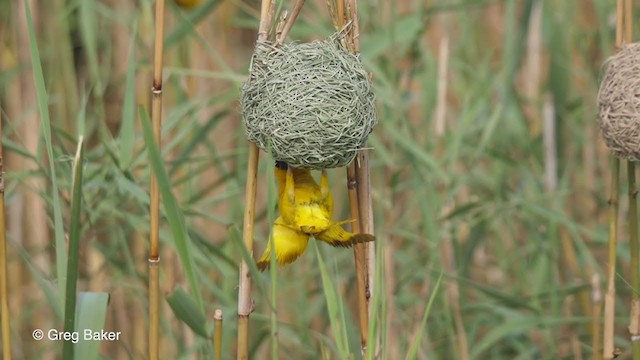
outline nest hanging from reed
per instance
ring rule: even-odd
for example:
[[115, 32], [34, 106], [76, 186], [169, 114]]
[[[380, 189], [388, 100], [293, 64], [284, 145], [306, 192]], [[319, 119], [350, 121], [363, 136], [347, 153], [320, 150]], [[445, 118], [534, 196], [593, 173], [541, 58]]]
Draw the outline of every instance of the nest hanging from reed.
[[346, 166], [353, 160], [357, 151], [363, 147], [377, 120], [371, 82], [358, 57], [344, 50], [336, 40], [332, 38], [321, 42], [287, 44], [277, 47], [268, 43], [258, 43], [253, 56], [248, 79], [241, 88], [241, 107], [247, 138], [266, 151], [270, 148], [274, 160], [283, 161], [296, 168], [316, 169]]
[[599, 117], [599, 125], [605, 142], [610, 150], [618, 157], [630, 160], [640, 160], [640, 43], [632, 43], [624, 46], [618, 53], [607, 60], [605, 73], [601, 83], [598, 95]]

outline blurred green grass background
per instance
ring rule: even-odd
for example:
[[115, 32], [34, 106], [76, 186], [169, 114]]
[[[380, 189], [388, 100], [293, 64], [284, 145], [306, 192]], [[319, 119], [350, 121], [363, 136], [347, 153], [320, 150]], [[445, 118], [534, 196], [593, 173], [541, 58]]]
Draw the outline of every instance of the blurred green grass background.
[[[596, 98], [602, 62], [614, 51], [615, 1], [523, 0], [398, 1], [360, 0], [359, 5], [362, 60], [374, 79], [380, 121], [369, 139], [377, 243], [377, 280], [374, 292], [375, 334], [382, 359], [551, 359], [592, 357], [594, 284], [600, 285], [606, 260], [608, 177], [609, 159], [596, 127]], [[0, 102], [5, 160], [12, 336], [16, 359], [58, 359], [62, 344], [31, 339], [33, 328], [62, 328], [61, 278], [66, 233], [71, 231], [72, 164], [79, 135], [85, 138], [80, 229], [78, 290], [110, 293], [105, 329], [123, 332], [122, 340], [99, 345], [102, 358], [146, 359], [148, 188], [150, 168], [138, 107], [149, 109], [153, 28], [153, 1], [75, 0], [30, 1], [39, 59], [30, 50], [24, 1], [1, 0], [0, 5]], [[187, 12], [168, 2], [166, 18], [162, 156], [175, 205], [164, 203], [161, 233], [161, 287], [167, 298], [161, 305], [161, 354], [168, 359], [210, 358], [210, 335], [214, 309], [222, 308], [224, 316], [223, 357], [235, 357], [238, 265], [243, 255], [241, 236], [247, 145], [239, 117], [239, 88], [246, 76], [259, 18], [259, 1], [242, 0], [208, 1]], [[254, 279], [250, 342], [252, 358], [269, 358], [271, 342], [277, 337], [280, 359], [360, 358], [353, 251], [312, 245], [299, 261], [278, 271], [276, 294], [278, 334], [271, 334], [271, 277], [266, 273]], [[618, 253], [616, 344], [628, 358], [628, 304], [632, 293], [626, 232], [623, 228]], [[329, 37], [333, 29], [324, 0], [308, 1], [288, 38], [299, 42]], [[269, 229], [269, 174], [273, 166], [262, 153], [259, 174], [255, 252], [265, 248]], [[330, 171], [338, 219], [348, 218], [345, 170]], [[188, 280], [178, 248], [189, 247], [195, 279]], [[185, 235], [165, 217], [184, 217]], [[44, 79], [34, 78], [33, 62], [41, 63]], [[625, 199], [620, 216], [626, 220]], [[47, 97], [37, 97], [36, 85]], [[40, 114], [49, 112], [50, 124]], [[51, 146], [44, 140], [50, 131]]]

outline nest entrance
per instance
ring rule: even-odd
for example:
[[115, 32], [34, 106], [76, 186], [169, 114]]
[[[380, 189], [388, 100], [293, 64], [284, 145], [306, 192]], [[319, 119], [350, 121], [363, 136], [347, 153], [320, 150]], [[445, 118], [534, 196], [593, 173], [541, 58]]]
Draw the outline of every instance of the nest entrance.
[[605, 73], [601, 83], [598, 95], [599, 117], [599, 125], [605, 142], [609, 148], [616, 156], [630, 160], [640, 160], [640, 43], [632, 43], [624, 46], [618, 53], [607, 60]]
[[268, 43], [258, 43], [253, 56], [248, 79], [241, 89], [241, 107], [247, 138], [265, 151], [270, 148], [275, 161], [283, 161], [296, 168], [316, 169], [346, 166], [352, 161], [358, 150], [362, 148], [377, 119], [371, 82], [358, 57], [344, 50], [334, 38], [322, 42], [284, 44], [280, 48]]

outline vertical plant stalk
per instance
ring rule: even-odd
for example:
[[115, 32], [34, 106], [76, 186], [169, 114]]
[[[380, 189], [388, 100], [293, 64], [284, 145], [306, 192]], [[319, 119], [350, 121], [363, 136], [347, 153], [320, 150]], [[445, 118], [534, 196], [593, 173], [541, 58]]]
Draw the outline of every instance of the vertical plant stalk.
[[[80, 135], [73, 167], [72, 184], [72, 198], [69, 239], [68, 254], [67, 276], [66, 287], [64, 321], [64, 332], [71, 333], [75, 331], [75, 322], [76, 308], [79, 247], [81, 223], [80, 219], [81, 213], [81, 207], [83, 163], [83, 137]], [[63, 359], [70, 360], [74, 358], [73, 349], [74, 349], [72, 341], [64, 341], [63, 346]]]
[[592, 340], [593, 358], [595, 360], [602, 360], [601, 343], [601, 326], [602, 304], [602, 292], [599, 275], [595, 272], [592, 277]]
[[289, 18], [283, 28], [276, 41], [276, 44], [279, 45], [283, 44], [286, 37], [291, 29], [297, 18], [306, 0], [298, 0], [295, 5], [293, 9]]
[[540, 122], [538, 121], [540, 114], [538, 105], [541, 96], [542, 64], [543, 51], [542, 37], [543, 39], [542, 26], [543, 2], [535, 2], [531, 11], [526, 43], [526, 55], [523, 66], [523, 94], [527, 100], [524, 109], [525, 113], [530, 120], [529, 125], [529, 131], [532, 138], [539, 136], [540, 132]]
[[[239, 294], [238, 303], [238, 330], [237, 359], [248, 359], [248, 324], [249, 316], [253, 309], [253, 307], [250, 295], [251, 289], [251, 281], [249, 268], [244, 259], [240, 266]], [[259, 150], [255, 144], [251, 143], [249, 146], [249, 155], [247, 181], [245, 192], [245, 211], [244, 218], [243, 241], [248, 250], [252, 255], [253, 249], [253, 240], [256, 192], [257, 180], [257, 169], [259, 154]]]
[[628, 169], [628, 179], [629, 191], [628, 195], [629, 203], [629, 215], [628, 213], [631, 260], [631, 283], [633, 298], [632, 296], [629, 331], [632, 343], [633, 359], [636, 360], [640, 359], [640, 293], [637, 291], [640, 289], [639, 266], [640, 266], [639, 257], [637, 203], [637, 195], [635, 166], [632, 161], [627, 161]]
[[0, 108], [0, 309], [2, 340], [2, 349], [3, 359], [12, 360], [10, 315], [8, 294], [7, 257], [6, 231], [5, 224], [4, 183], [4, 173], [2, 143], [2, 111]]
[[[354, 257], [356, 272], [356, 278], [359, 320], [360, 324], [361, 344], [361, 348], [363, 355], [367, 350], [368, 325], [368, 304], [366, 284], [367, 282], [367, 272], [366, 253], [367, 249], [365, 244], [358, 244], [354, 246]], [[358, 188], [358, 173], [356, 169], [356, 163], [360, 160], [358, 155], [355, 160], [347, 168], [347, 185], [350, 208], [351, 218], [358, 220], [352, 224], [352, 233], [362, 233]]]
[[[149, 347], [148, 338], [149, 333], [147, 328], [149, 319], [147, 314], [145, 314], [146, 306], [147, 305], [130, 296], [128, 308], [130, 312], [129, 319], [133, 327], [131, 338], [132, 345], [131, 352], [134, 358], [147, 358], [149, 355], [148, 351]], [[140, 2], [140, 18], [137, 32], [141, 43], [144, 43], [144, 48], [149, 49], [152, 47], [153, 35], [153, 4], [145, 2]], [[135, 104], [139, 104], [146, 109], [150, 109], [150, 101], [148, 84], [152, 82], [152, 73], [147, 71], [135, 73], [135, 77], [136, 95]], [[147, 258], [146, 240], [144, 235], [140, 233], [133, 233], [130, 239], [132, 259], [143, 259]], [[135, 270], [143, 275], [148, 268], [149, 263], [145, 261], [135, 261]], [[140, 176], [141, 172], [134, 172], [135, 176]], [[136, 152], [140, 148], [135, 148]], [[149, 271], [149, 279], [151, 278]], [[150, 286], [147, 282], [146, 286]]]
[[609, 228], [608, 251], [607, 278], [607, 290], [604, 299], [604, 323], [603, 346], [603, 359], [614, 359], [614, 327], [615, 305], [615, 280], [616, 258], [617, 227], [618, 207], [619, 176], [620, 164], [618, 157], [612, 156], [612, 172], [611, 193], [609, 203]]
[[213, 338], [214, 360], [222, 360], [222, 340], [223, 318], [223, 314], [221, 309], [216, 309], [214, 313], [214, 325]]
[[[629, 191], [628, 195], [629, 205], [629, 230], [631, 258], [631, 275], [632, 297], [629, 329], [632, 345], [632, 358], [635, 360], [640, 360], [640, 272], [639, 252], [640, 248], [638, 236], [637, 196], [635, 166], [634, 162], [628, 160], [627, 165]], [[624, 18], [625, 26], [624, 43], [631, 43], [632, 39], [632, 14], [633, 10], [631, 0], [625, 0]]]
[[[239, 271], [238, 320], [237, 349], [237, 359], [242, 360], [248, 360], [249, 317], [253, 309], [253, 304], [251, 298], [251, 283], [250, 270], [246, 262], [242, 260]], [[248, 153], [247, 174], [247, 178], [245, 190], [245, 209], [243, 223], [243, 241], [249, 253], [253, 255], [253, 244], [257, 177], [257, 173], [259, 161], [259, 150], [256, 144], [249, 143]], [[262, 0], [261, 7], [260, 23], [258, 33], [258, 42], [264, 42], [268, 37], [271, 20], [271, 10], [273, 7], [273, 0]]]
[[[160, 196], [157, 178], [154, 171], [150, 170], [150, 225], [149, 242], [150, 246], [148, 262], [149, 268], [149, 330], [148, 339], [149, 343], [148, 356], [150, 360], [157, 360], [159, 356], [159, 310], [160, 300], [159, 277], [159, 236]], [[152, 127], [156, 143], [161, 150], [162, 86], [164, 15], [165, 0], [157, 0], [156, 5], [155, 22], [154, 61], [152, 91]]]
[[[244, 360], [249, 358], [248, 351], [249, 315], [253, 310], [253, 306], [251, 298], [251, 284], [250, 271], [247, 263], [243, 260], [240, 266], [239, 293], [238, 302], [238, 329], [237, 358]], [[243, 239], [245, 245], [249, 253], [253, 254], [253, 241], [254, 227], [255, 207], [257, 180], [257, 170], [259, 158], [259, 150], [255, 144], [249, 143], [249, 150], [247, 181], [245, 191], [245, 211], [244, 216]]]
[[632, 39], [632, 30], [633, 20], [632, 22], [633, 17], [633, 13], [632, 0], [624, 0], [625, 3], [624, 8], [624, 19], [625, 23], [624, 38], [624, 42], [626, 43], [630, 43]]
[[[614, 354], [614, 328], [615, 306], [615, 281], [616, 259], [617, 227], [619, 182], [620, 160], [612, 154], [612, 174], [611, 193], [609, 203], [609, 227], [607, 277], [607, 290], [604, 299], [603, 359], [612, 359], [616, 357]], [[627, 0], [617, 0], [616, 37], [616, 45], [618, 50], [623, 43], [626, 37], [623, 27], [625, 18], [631, 14], [625, 15], [625, 7], [628, 5]]]
[[337, 9], [336, 9], [338, 16], [337, 23], [339, 28], [341, 28], [344, 26], [345, 14], [345, 7], [344, 0], [336, 0], [337, 4]]
[[[354, 233], [365, 233], [374, 234], [374, 229], [368, 154], [367, 150], [359, 150], [355, 160], [347, 168], [347, 181], [350, 205], [351, 218], [357, 220], [351, 228]], [[356, 273], [361, 341], [361, 348], [362, 354], [366, 354], [369, 340], [368, 335], [369, 319], [370, 315], [369, 302], [373, 289], [372, 281], [375, 277], [373, 273], [375, 266], [375, 245], [373, 242], [368, 244], [358, 244], [354, 246], [354, 258]], [[343, 0], [337, 0], [336, 13], [337, 19], [333, 20], [341, 29], [345, 19], [352, 24], [347, 39], [347, 45], [353, 53], [358, 54], [360, 50], [359, 43], [359, 30], [357, 0], [348, 0], [346, 7]]]

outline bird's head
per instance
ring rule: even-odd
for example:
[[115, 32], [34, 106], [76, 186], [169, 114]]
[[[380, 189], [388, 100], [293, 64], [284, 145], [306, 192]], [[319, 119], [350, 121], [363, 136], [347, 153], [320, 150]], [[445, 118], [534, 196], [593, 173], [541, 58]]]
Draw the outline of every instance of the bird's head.
[[286, 162], [280, 161], [276, 161], [275, 164], [276, 168], [280, 169], [281, 170], [287, 170], [288, 168], [288, 164]]
[[275, 170], [274, 172], [279, 185], [279, 189], [282, 191], [284, 188], [284, 183], [286, 178], [286, 174], [289, 167], [287, 163], [282, 161], [276, 161], [275, 164]]

